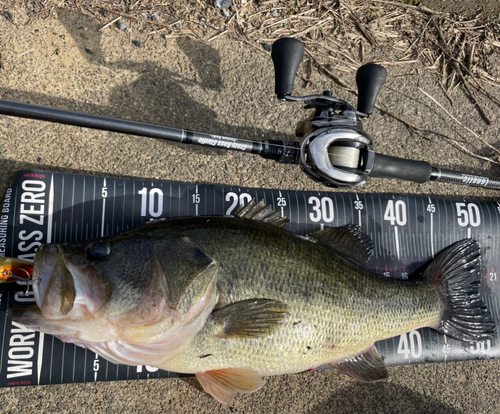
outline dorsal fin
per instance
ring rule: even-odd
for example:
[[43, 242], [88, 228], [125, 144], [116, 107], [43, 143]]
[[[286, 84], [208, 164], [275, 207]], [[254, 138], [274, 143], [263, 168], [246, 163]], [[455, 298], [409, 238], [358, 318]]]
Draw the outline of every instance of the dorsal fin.
[[347, 259], [363, 267], [366, 267], [366, 263], [373, 253], [374, 245], [369, 236], [358, 225], [347, 225], [342, 227], [332, 228], [328, 228], [312, 233], [310, 237], [322, 243], [327, 245], [335, 250]]
[[288, 217], [281, 217], [280, 212], [274, 212], [272, 208], [264, 203], [264, 199], [257, 203], [255, 198], [248, 203], [239, 207], [235, 214], [235, 217], [254, 220], [274, 225], [278, 227], [285, 228], [290, 221]]

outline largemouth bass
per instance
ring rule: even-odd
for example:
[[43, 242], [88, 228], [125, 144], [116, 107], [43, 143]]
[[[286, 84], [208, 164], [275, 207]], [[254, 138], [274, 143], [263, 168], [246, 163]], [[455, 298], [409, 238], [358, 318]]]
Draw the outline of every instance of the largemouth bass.
[[175, 372], [195, 374], [206, 391], [225, 404], [230, 404], [236, 392], [254, 392], [264, 384], [262, 377], [303, 371], [328, 364], [361, 381], [376, 381], [387, 377], [388, 372], [373, 343], [422, 327], [430, 327], [460, 340], [477, 341], [492, 337], [495, 327], [489, 312], [479, 296], [481, 257], [477, 243], [470, 239], [455, 243], [439, 254], [426, 269], [421, 281], [401, 281], [370, 275], [365, 265], [373, 247], [371, 240], [356, 225], [322, 230], [305, 238], [283, 230], [288, 222], [262, 203], [252, 202], [239, 210], [235, 217], [204, 217], [169, 219], [150, 223], [117, 236], [92, 242], [43, 245], [36, 254], [33, 272], [33, 286], [36, 306], [8, 309], [12, 320], [36, 330], [55, 335], [63, 341], [87, 347], [115, 364], [149, 365]]

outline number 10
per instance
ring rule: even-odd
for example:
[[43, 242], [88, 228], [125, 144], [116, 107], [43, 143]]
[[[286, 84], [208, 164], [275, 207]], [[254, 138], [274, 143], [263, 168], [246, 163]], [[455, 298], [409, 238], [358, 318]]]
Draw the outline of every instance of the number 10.
[[[160, 217], [163, 212], [163, 193], [161, 189], [157, 188], [153, 188], [149, 193], [149, 215], [152, 217]], [[147, 209], [148, 205], [147, 200], [148, 191], [146, 187], [145, 187], [137, 193], [141, 195], [141, 216], [147, 216]]]

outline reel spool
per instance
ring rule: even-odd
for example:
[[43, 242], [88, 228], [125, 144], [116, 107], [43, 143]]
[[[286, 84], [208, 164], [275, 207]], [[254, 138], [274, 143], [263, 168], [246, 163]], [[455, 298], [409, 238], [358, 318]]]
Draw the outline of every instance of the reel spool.
[[311, 178], [328, 186], [343, 188], [355, 187], [364, 184], [373, 167], [375, 156], [370, 137], [362, 131], [339, 127], [317, 130], [304, 139], [301, 148], [301, 154], [300, 165], [303, 171]]

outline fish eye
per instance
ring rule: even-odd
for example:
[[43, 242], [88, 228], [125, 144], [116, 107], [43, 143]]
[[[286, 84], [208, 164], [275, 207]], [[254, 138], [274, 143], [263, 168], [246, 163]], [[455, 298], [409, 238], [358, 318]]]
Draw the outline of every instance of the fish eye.
[[89, 245], [87, 251], [90, 258], [95, 259], [102, 259], [109, 255], [111, 252], [111, 247], [109, 243], [101, 242], [96, 242]]

